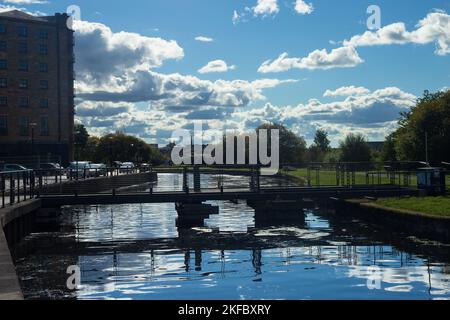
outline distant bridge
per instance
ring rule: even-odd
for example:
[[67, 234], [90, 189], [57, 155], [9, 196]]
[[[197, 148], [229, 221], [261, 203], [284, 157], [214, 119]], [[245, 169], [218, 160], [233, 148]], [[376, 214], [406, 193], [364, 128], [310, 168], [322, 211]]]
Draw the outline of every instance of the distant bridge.
[[304, 199], [312, 199], [316, 200], [334, 198], [345, 199], [370, 197], [377, 198], [401, 196], [416, 196], [420, 193], [418, 189], [394, 186], [357, 186], [353, 187], [311, 187], [261, 188], [255, 191], [248, 188], [220, 190], [221, 189], [210, 189], [195, 191], [151, 192], [137, 192], [101, 194], [65, 195], [44, 195], [40, 196], [43, 208], [51, 208], [69, 205], [106, 205], [125, 204], [148, 203], [201, 203], [209, 201], [225, 201], [246, 200], [250, 202], [255, 201], [276, 201], [280, 200], [301, 202]]

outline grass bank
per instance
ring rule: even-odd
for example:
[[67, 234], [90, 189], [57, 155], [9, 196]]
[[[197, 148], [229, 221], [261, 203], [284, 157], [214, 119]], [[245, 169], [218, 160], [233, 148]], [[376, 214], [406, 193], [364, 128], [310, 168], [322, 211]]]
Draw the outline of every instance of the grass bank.
[[399, 198], [381, 199], [375, 202], [377, 205], [386, 207], [394, 209], [410, 211], [420, 213], [428, 216], [445, 217], [450, 217], [450, 196], [442, 196], [440, 197], [423, 197], [419, 198], [415, 197], [407, 198]]

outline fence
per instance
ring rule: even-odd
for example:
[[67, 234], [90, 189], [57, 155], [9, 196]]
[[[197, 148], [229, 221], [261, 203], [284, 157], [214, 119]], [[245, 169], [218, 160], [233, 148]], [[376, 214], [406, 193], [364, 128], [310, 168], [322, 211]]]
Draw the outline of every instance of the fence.
[[147, 172], [151, 171], [151, 168], [108, 168], [89, 168], [67, 169], [55, 169], [31, 170], [33, 169], [5, 172], [0, 172], [0, 182], [1, 204], [2, 208], [34, 198], [47, 193], [62, 190], [64, 184], [72, 182], [83, 181], [95, 178], [106, 177], [113, 177]]

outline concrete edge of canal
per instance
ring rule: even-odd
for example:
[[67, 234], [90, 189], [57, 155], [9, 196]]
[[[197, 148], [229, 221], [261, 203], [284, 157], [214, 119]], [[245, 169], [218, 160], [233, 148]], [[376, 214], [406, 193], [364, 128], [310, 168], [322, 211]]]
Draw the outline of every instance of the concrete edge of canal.
[[379, 225], [385, 226], [391, 230], [401, 232], [406, 232], [412, 235], [429, 239], [450, 243], [450, 218], [446, 217], [429, 216], [418, 212], [389, 208], [375, 204], [370, 200], [339, 200], [333, 202], [333, 206], [337, 215], [346, 215]]
[[23, 296], [19, 281], [10, 251], [7, 239], [5, 235], [4, 229], [14, 224], [14, 232], [17, 232], [19, 237], [21, 233], [27, 231], [23, 224], [26, 223], [23, 219], [33, 212], [35, 212], [41, 208], [41, 201], [37, 199], [23, 202], [7, 208], [0, 210], [0, 292], [0, 300], [23, 300]]

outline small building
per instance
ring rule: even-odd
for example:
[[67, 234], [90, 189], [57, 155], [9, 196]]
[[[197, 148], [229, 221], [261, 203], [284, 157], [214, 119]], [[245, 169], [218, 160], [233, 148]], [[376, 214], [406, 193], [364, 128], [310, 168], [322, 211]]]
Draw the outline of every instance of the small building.
[[440, 195], [446, 193], [446, 188], [445, 169], [439, 168], [425, 167], [427, 168], [422, 168], [418, 170], [417, 177], [418, 185], [419, 189], [426, 190], [429, 195]]

